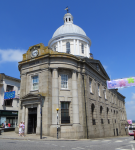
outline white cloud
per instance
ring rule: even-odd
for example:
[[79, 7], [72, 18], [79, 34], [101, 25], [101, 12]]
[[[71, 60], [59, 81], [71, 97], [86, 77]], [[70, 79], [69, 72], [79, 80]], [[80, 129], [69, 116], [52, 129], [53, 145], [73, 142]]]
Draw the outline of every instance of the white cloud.
[[104, 69], [106, 70], [108, 67], [105, 65], [103, 65]]
[[134, 120], [135, 120], [134, 109], [135, 111], [135, 100], [129, 100], [131, 101], [127, 101], [125, 105], [126, 107], [127, 117], [128, 121], [129, 119]]
[[0, 49], [0, 63], [7, 62], [18, 62], [22, 60], [22, 54], [26, 53], [26, 50], [16, 49], [5, 49], [7, 50]]
[[135, 99], [135, 93], [133, 93], [132, 98], [133, 99]]

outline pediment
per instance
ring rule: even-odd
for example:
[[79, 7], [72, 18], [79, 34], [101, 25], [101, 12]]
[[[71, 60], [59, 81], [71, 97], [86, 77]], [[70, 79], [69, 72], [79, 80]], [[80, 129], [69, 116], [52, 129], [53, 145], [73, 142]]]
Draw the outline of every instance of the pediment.
[[40, 99], [39, 98], [37, 94], [30, 93], [26, 95], [20, 99], [21, 101], [24, 100], [36, 99]]
[[99, 60], [91, 59], [87, 59], [87, 61], [91, 66], [92, 64], [92, 66], [94, 69], [95, 70], [106, 78], [106, 80], [109, 80], [110, 79], [106, 71], [103, 66]]

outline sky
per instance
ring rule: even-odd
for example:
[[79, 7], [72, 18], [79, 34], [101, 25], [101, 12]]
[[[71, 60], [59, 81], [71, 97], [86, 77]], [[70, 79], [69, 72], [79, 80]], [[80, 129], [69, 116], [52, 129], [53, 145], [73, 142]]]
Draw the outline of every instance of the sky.
[[[52, 37], [57, 28], [64, 24], [63, 17], [67, 11], [64, 10], [66, 6], [70, 6], [70, 12], [74, 18], [74, 23], [82, 28], [90, 39], [91, 39], [92, 43], [90, 50], [94, 57], [94, 59], [100, 60], [106, 71], [111, 79], [115, 79], [122, 78], [131, 77], [135, 76], [134, 62], [135, 62], [135, 20], [135, 0], [11, 0], [1, 0], [0, 3], [0, 72], [13, 77], [20, 78], [20, 73], [18, 70], [18, 62], [22, 60], [22, 54], [26, 52], [30, 46], [37, 44], [42, 43], [47, 46], [49, 41]], [[126, 103], [127, 118], [130, 119], [135, 120], [134, 109], [135, 111], [135, 87], [129, 87], [118, 90], [118, 91], [126, 97], [125, 101]]]

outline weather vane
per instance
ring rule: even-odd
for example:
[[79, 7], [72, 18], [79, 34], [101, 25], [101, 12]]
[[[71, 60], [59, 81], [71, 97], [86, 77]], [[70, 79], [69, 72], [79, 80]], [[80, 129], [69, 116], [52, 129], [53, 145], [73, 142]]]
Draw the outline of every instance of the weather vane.
[[69, 13], [69, 7], [67, 6], [65, 10], [67, 10], [67, 13]]

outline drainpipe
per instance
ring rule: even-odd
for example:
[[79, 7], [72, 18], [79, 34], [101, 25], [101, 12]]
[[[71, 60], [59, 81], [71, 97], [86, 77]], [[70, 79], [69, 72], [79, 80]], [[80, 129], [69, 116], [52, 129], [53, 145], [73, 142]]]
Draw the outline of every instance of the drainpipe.
[[86, 134], [88, 140], [88, 128], [87, 119], [87, 115], [86, 104], [85, 91], [84, 76], [85, 75], [82, 75], [83, 81], [84, 92], [84, 96], [85, 106], [85, 111], [86, 123]]

